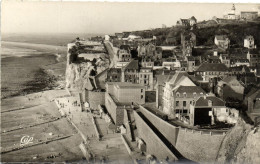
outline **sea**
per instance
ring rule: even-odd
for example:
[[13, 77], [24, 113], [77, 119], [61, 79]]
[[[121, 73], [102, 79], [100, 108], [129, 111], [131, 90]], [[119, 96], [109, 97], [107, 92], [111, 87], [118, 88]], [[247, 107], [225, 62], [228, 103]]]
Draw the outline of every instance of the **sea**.
[[[55, 83], [55, 79], [54, 75], [47, 74], [45, 69], [53, 70], [52, 72], [58, 70], [57, 74], [60, 76], [65, 76], [66, 62], [66, 58], [67, 44], [73, 41], [76, 37], [85, 38], [89, 38], [89, 37], [98, 35], [100, 34], [2, 34], [1, 47], [1, 99], [2, 99], [14, 96], [23, 95], [34, 92], [43, 91], [43, 90], [52, 89], [52, 85]], [[57, 60], [58, 57], [64, 58], [61, 60]]]

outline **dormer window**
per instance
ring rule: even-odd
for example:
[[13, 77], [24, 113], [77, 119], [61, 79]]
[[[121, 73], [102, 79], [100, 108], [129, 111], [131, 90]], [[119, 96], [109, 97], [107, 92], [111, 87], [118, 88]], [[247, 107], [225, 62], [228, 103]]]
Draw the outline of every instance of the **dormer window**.
[[187, 97], [187, 95], [185, 91], [183, 94], [184, 97]]
[[193, 96], [196, 97], [197, 95], [196, 91], [195, 93], [194, 91]]
[[212, 106], [212, 101], [210, 100], [208, 100], [208, 106], [212, 107], [210, 106]]
[[177, 97], [180, 97], [180, 93], [178, 91], [176, 94]]
[[203, 94], [201, 91], [200, 95], [202, 96]]

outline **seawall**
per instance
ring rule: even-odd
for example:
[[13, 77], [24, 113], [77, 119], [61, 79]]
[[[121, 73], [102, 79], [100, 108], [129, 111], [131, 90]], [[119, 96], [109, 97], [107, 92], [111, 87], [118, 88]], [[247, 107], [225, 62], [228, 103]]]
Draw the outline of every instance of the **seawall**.
[[[226, 134], [220, 133], [207, 133], [200, 131], [186, 129], [172, 125], [160, 118], [155, 115], [140, 105], [139, 111], [158, 129], [162, 134], [179, 152], [182, 156], [190, 160], [198, 162], [211, 162], [216, 160], [221, 144]], [[153, 147], [157, 147], [160, 145], [155, 145], [155, 138], [152, 134], [148, 137], [143, 138], [147, 145], [151, 143]], [[141, 139], [144, 132], [148, 135], [148, 129], [144, 128], [137, 124], [137, 130], [139, 127], [138, 134]], [[162, 151], [164, 150], [159, 150]]]

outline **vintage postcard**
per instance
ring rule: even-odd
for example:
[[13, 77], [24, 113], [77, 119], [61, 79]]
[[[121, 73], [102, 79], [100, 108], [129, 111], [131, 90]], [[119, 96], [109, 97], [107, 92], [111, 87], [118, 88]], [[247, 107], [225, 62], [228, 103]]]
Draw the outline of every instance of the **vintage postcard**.
[[260, 164], [260, 3], [242, 3], [230, 2], [226, 3], [158, 2], [107, 2], [61, 1], [2, 0], [1, 6], [1, 163], [36, 163], [40, 162], [91, 163], [143, 164], [156, 163], [233, 163]]

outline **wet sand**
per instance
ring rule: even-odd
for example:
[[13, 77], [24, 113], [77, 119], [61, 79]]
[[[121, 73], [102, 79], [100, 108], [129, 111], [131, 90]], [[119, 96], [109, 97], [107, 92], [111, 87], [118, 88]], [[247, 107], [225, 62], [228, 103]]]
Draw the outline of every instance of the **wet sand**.
[[[2, 44], [1, 51], [3, 55], [1, 58], [1, 99], [13, 96], [22, 95], [39, 91], [51, 89], [57, 86], [57, 80], [63, 79], [65, 74], [66, 64], [66, 52], [64, 52], [64, 47], [61, 49], [58, 48], [62, 46], [55, 46], [39, 44], [22, 43], [14, 42], [1, 42]], [[61, 57], [58, 61], [56, 52], [59, 52]]]

